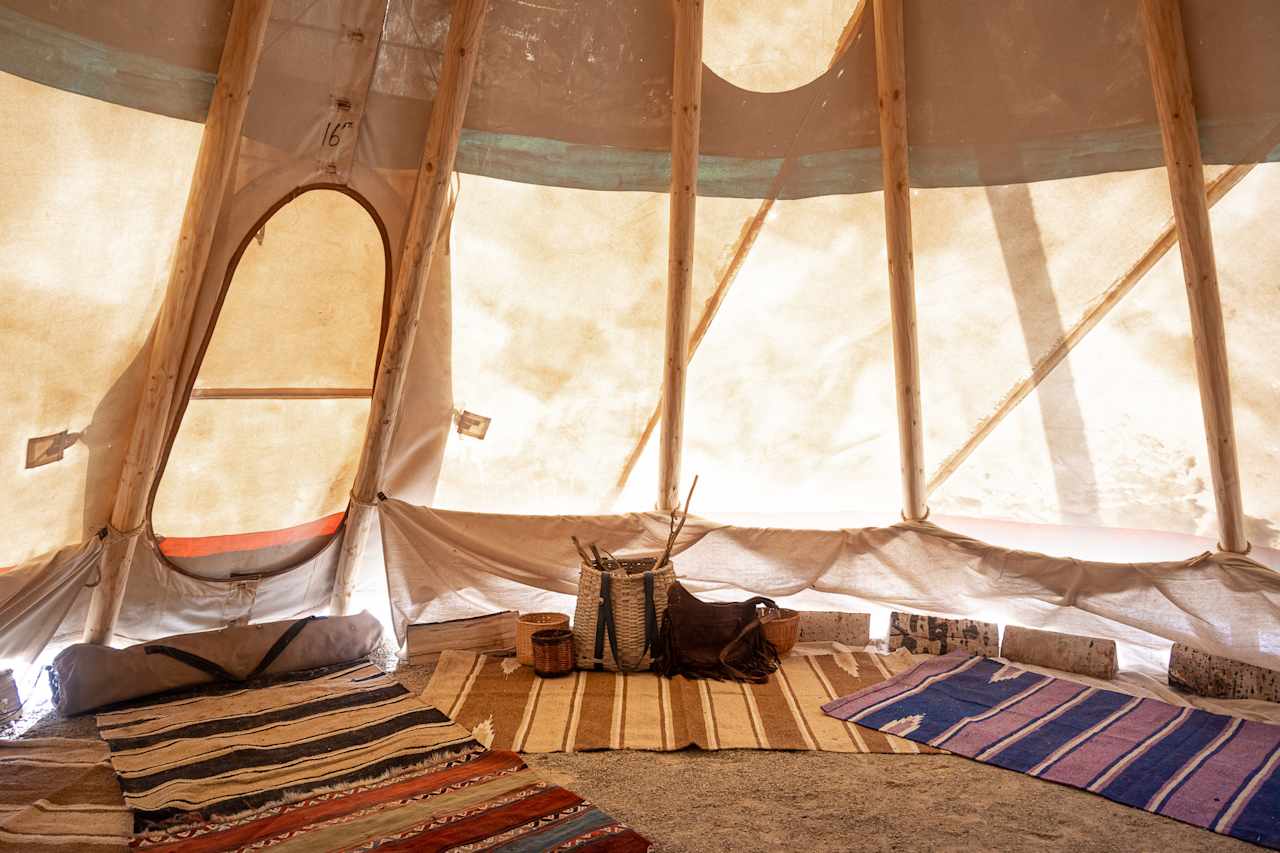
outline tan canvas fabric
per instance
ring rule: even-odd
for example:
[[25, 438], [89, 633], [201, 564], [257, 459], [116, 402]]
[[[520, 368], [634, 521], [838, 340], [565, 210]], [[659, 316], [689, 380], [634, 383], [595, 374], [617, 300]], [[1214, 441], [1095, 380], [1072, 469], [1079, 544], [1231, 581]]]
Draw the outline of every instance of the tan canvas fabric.
[[[918, 186], [1001, 184], [1156, 166], [1161, 160], [1135, 5], [1127, 0], [1075, 0], [1031, 4], [1007, 0], [914, 0], [906, 5], [907, 59], [914, 96], [908, 102], [918, 166], [912, 171]], [[491, 14], [465, 140], [459, 162], [471, 173], [549, 184], [656, 190], [666, 181], [660, 155], [668, 145], [672, 23], [668, 6], [636, 0], [573, 0], [552, 4], [502, 3]], [[760, 2], [733, 4], [739, 15], [711, 6], [709, 67], [704, 73], [704, 152], [733, 167], [734, 179], [702, 181], [704, 194], [759, 197], [769, 182], [752, 171], [787, 152], [806, 106], [819, 91], [831, 106], [802, 142], [812, 176], [804, 196], [879, 189], [875, 117], [870, 38], [859, 39], [835, 67], [806, 84], [806, 76], [825, 67], [851, 3], [805, 0], [782, 7]], [[356, 112], [366, 110], [375, 133], [361, 138], [359, 161], [374, 168], [404, 169], [416, 166], [448, 17], [448, 2], [276, 3], [265, 76], [273, 93], [251, 117], [250, 138], [289, 153], [328, 123], [320, 103], [334, 83], [362, 78], [370, 84], [350, 90]], [[133, 0], [94, 12], [45, 0], [6, 0], [0, 5], [3, 69], [64, 88], [198, 121], [207, 104], [230, 1], [204, 0], [179, 14], [159, 0]], [[1280, 31], [1280, 17], [1266, 0], [1190, 0], [1182, 5], [1209, 162], [1237, 161], [1280, 109], [1274, 41]], [[982, 148], [1013, 148], [980, 176]], [[756, 59], [758, 71], [749, 74], [724, 56]], [[384, 39], [345, 40], [333, 36], [354, 29]], [[766, 39], [778, 46], [761, 54]]]
[[96, 582], [98, 558], [101, 552], [101, 542], [95, 538], [84, 543], [71, 545], [0, 572], [0, 658], [28, 663], [34, 660], [55, 635], [66, 616], [78, 599], [84, 600], [85, 586]]
[[[0, 325], [0, 455], [4, 460], [0, 504], [5, 533], [0, 539], [0, 566], [13, 564], [61, 546], [82, 541], [106, 524], [145, 374], [144, 348], [162, 296], [200, 137], [201, 126], [120, 107], [0, 74], [0, 103], [10, 115], [11, 148], [0, 161]], [[65, 431], [72, 437], [60, 463], [24, 469], [28, 439]]]

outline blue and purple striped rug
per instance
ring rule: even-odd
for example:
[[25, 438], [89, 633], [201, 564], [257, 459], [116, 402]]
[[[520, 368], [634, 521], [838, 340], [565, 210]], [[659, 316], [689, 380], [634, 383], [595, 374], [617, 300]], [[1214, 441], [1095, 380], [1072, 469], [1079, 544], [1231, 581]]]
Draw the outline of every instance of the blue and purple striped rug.
[[891, 679], [822, 706], [828, 715], [998, 766], [1096, 793], [1111, 800], [1280, 850], [1280, 727], [1109, 691], [1035, 673], [959, 651], [926, 662]]

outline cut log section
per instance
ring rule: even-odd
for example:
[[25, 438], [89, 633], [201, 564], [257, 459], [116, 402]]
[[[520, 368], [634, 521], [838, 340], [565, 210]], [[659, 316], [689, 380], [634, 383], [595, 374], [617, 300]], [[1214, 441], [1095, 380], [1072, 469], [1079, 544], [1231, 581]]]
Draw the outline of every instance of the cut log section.
[[441, 653], [448, 650], [468, 651], [483, 654], [514, 654], [519, 614], [515, 610], [436, 623], [410, 625], [407, 630], [406, 647], [409, 665], [427, 665], [436, 663]]
[[957, 619], [918, 615], [895, 611], [891, 615], [889, 638], [889, 647], [891, 651], [904, 648], [913, 653], [938, 655], [957, 650], [962, 650], [993, 657], [999, 654], [999, 633], [997, 624], [973, 620]]
[[870, 614], [864, 613], [812, 611], [799, 611], [799, 641], [804, 642], [837, 642], [847, 646], [858, 648], [866, 646], [870, 641]]
[[1006, 626], [1001, 655], [1011, 661], [1024, 663], [1106, 679], [1114, 678], [1118, 667], [1115, 641], [1012, 626]]
[[17, 718], [21, 712], [21, 703], [16, 683], [11, 669], [0, 670], [0, 724]]
[[1227, 699], [1254, 699], [1280, 703], [1280, 671], [1252, 665], [1198, 650], [1177, 642], [1172, 649], [1168, 673], [1169, 684], [1200, 696]]

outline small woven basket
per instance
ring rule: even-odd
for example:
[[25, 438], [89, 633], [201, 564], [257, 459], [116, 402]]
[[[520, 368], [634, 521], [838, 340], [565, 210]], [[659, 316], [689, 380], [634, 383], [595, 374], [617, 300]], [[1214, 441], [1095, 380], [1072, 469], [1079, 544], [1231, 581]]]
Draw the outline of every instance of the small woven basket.
[[568, 629], [570, 624], [568, 616], [560, 613], [545, 612], [522, 614], [517, 622], [516, 643], [516, 656], [519, 663], [528, 666], [534, 665], [534, 648], [532, 642], [532, 635], [539, 630], [557, 628]]
[[566, 675], [574, 669], [573, 633], [567, 628], [540, 629], [533, 633], [531, 639], [533, 651], [533, 667], [536, 675], [545, 678], [552, 678]]
[[787, 654], [797, 643], [799, 635], [799, 615], [797, 611], [784, 608], [780, 608], [776, 610], [770, 610], [761, 620], [764, 636], [775, 648], [779, 656]]

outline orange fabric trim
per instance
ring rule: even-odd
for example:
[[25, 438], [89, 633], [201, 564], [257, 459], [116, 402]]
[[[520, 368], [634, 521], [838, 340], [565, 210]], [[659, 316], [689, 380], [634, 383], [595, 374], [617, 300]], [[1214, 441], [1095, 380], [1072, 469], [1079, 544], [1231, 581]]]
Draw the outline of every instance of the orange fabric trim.
[[342, 522], [345, 515], [343, 511], [294, 527], [278, 530], [204, 537], [166, 537], [158, 541], [159, 552], [168, 557], [200, 557], [238, 551], [247, 551], [292, 543], [311, 538], [333, 535]]

